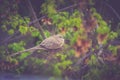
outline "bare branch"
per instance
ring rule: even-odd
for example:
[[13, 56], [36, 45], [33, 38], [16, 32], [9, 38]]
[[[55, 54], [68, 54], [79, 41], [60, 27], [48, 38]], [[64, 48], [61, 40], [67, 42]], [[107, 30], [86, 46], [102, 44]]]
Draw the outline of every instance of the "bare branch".
[[[34, 10], [30, 1], [31, 0], [26, 0], [28, 7], [29, 10], [31, 14], [33, 20], [37, 20], [38, 19]], [[39, 21], [35, 21], [37, 22], [33, 24], [34, 26], [38, 28], [44, 40], [46, 38], [43, 32], [42, 26], [40, 25]]]
[[76, 66], [82, 63], [86, 58], [90, 57], [93, 52], [91, 50], [89, 53], [84, 56], [84, 57], [79, 59], [75, 65]]

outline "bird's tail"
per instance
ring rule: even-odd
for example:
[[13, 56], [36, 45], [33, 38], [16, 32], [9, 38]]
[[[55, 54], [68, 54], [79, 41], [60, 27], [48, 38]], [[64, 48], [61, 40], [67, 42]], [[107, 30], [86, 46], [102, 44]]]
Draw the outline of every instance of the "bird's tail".
[[23, 53], [24, 52], [31, 52], [32, 53], [37, 50], [45, 50], [45, 49], [39, 46], [37, 46], [27, 49], [25, 49], [25, 50], [14, 53], [10, 55], [10, 57], [14, 57], [15, 56]]

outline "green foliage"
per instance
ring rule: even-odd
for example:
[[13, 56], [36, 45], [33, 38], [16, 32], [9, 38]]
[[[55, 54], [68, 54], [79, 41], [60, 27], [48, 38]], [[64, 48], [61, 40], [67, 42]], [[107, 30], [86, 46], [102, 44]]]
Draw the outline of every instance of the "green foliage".
[[102, 20], [103, 21], [102, 17], [101, 16], [101, 15], [96, 12], [95, 8], [90, 9], [94, 12], [93, 15], [93, 16], [97, 18], [98, 21]]
[[[26, 17], [24, 17], [24, 21], [22, 20], [24, 24], [29, 24], [30, 20], [30, 18]], [[21, 23], [22, 23], [22, 22], [21, 21]]]
[[62, 71], [60, 70], [58, 65], [55, 65], [53, 68], [53, 74], [57, 77], [61, 77], [62, 73]]
[[[71, 2], [78, 2], [76, 1], [71, 1], [73, 0], [68, 1], [62, 0], [45, 0], [45, 3], [42, 4], [41, 9], [41, 13], [46, 16], [50, 20], [52, 24], [52, 28], [55, 28], [55, 34], [64, 32], [66, 42], [61, 51], [54, 54], [54, 58], [53, 56], [50, 60], [46, 60], [45, 58], [44, 56], [45, 56], [50, 57], [43, 53], [45, 52], [43, 51], [38, 52], [41, 54], [36, 54], [32, 56], [28, 56], [32, 53], [28, 52], [24, 52], [18, 56], [17, 56], [13, 58], [8, 56], [7, 52], [8, 53], [12, 54], [12, 53], [24, 50], [24, 46], [30, 46], [25, 44], [27, 43], [29, 44], [28, 39], [24, 39], [28, 42], [21, 41], [8, 44], [8, 50], [1, 46], [0, 49], [0, 60], [4, 59], [13, 63], [22, 62], [22, 65], [20, 65], [14, 70], [19, 73], [27, 72], [44, 74], [46, 75], [48, 74], [57, 77], [62, 77], [62, 75], [66, 76], [70, 76], [65, 74], [69, 68], [72, 68], [73, 74], [76, 69], [75, 67], [74, 69], [74, 64], [76, 64], [77, 60], [82, 58], [87, 55], [86, 50], [89, 54], [89, 48], [93, 53], [98, 51], [99, 51], [99, 46], [97, 43], [97, 39], [95, 34], [105, 34], [108, 36], [108, 39], [103, 40], [101, 44], [107, 45], [107, 41], [112, 40], [113, 40], [118, 37], [119, 33], [111, 31], [111, 30], [108, 24], [104, 21], [102, 17], [97, 11], [95, 8], [91, 8], [92, 13], [92, 17], [94, 16], [98, 26], [91, 26], [92, 23], [94, 23], [94, 19], [89, 25], [89, 19], [87, 25], [87, 20], [84, 20], [84, 15], [85, 17], [84, 11], [74, 10], [74, 9], [70, 11], [69, 10], [60, 12], [57, 10], [59, 8], [57, 4], [60, 2], [66, 2], [64, 3]], [[26, 17], [21, 17], [20, 14], [14, 14], [7, 16], [6, 20], [4, 17], [4, 21], [0, 22], [1, 24], [1, 28], [5, 31], [10, 35], [14, 35], [18, 30], [23, 36], [27, 34], [31, 34], [30, 38], [37, 38], [39, 41], [35, 43], [40, 44], [42, 40], [42, 38], [39, 29], [33, 26], [28, 27], [29, 21], [30, 23], [30, 18]], [[107, 72], [104, 72], [104, 68], [97, 64], [100, 64], [98, 60], [99, 55], [95, 54], [92, 54], [88, 59], [89, 61], [84, 64], [90, 68], [88, 71], [84, 69], [85, 73], [82, 79], [87, 80], [101, 80], [101, 74]], [[111, 51], [116, 57], [117, 55], [117, 47], [111, 45], [108, 47], [108, 51]], [[43, 28], [44, 32], [43, 32], [46, 37], [49, 37], [52, 33], [51, 34], [49, 28]], [[83, 55], [81, 57], [77, 58], [74, 57], [74, 54], [78, 52], [79, 50], [80, 55]], [[90, 44], [86, 41], [90, 39], [91, 40], [93, 40], [91, 44], [93, 45], [88, 48], [87, 48]], [[80, 66], [77, 66], [77, 70], [81, 70], [84, 65], [82, 67], [81, 63]], [[13, 4], [13, 7], [15, 8], [18, 6], [15, 4]], [[89, 32], [87, 32], [87, 28], [92, 30]], [[93, 4], [92, 0], [90, 0], [91, 5], [93, 5]], [[55, 80], [57, 78], [51, 78], [51, 80]], [[9, 4], [9, 1], [6, 1], [6, 4]], [[91, 29], [95, 27], [93, 30]], [[46, 52], [45, 53], [49, 53], [50, 52]], [[42, 53], [44, 54], [44, 55], [43, 57]], [[80, 78], [79, 74], [78, 72], [78, 75]], [[44, 27], [43, 25], [40, 26]], [[45, 26], [49, 27], [48, 25]], [[58, 5], [61, 6], [61, 4]], [[34, 52], [37, 53], [37, 52], [38, 51]], [[64, 4], [67, 5], [69, 4]], [[47, 18], [46, 21], [47, 23]], [[42, 19], [41, 22], [42, 24]], [[30, 45], [32, 44], [31, 42]], [[84, 51], [81, 50], [83, 49]], [[7, 55], [8, 57], [5, 56]]]
[[3, 31], [7, 31], [7, 29], [6, 25], [2, 25], [1, 28]]
[[[70, 13], [66, 12], [60, 12], [55, 15], [53, 15], [49, 18], [52, 18], [54, 24], [60, 28], [61, 27], [69, 27], [78, 26], [79, 27], [80, 26], [82, 21], [80, 15], [79, 11], [75, 10], [71, 16]], [[70, 17], [69, 18], [69, 16], [70, 16]]]
[[68, 20], [69, 13], [67, 12], [60, 12], [56, 14], [49, 17], [53, 20], [53, 24], [54, 24], [59, 27], [63, 27], [64, 25], [64, 27], [70, 24], [70, 22]]
[[81, 24], [81, 20], [82, 21], [80, 18], [81, 17], [76, 17], [78, 18], [70, 18], [70, 25], [67, 26], [78, 26], [78, 28]]
[[31, 26], [29, 29], [29, 30], [31, 33], [32, 37], [38, 37], [40, 34], [39, 30], [34, 27]]
[[19, 24], [19, 22], [21, 19], [19, 18], [22, 18], [18, 15], [14, 16], [10, 16], [10, 20], [9, 25], [12, 25], [10, 26], [14, 29], [16, 29]]
[[[81, 16], [83, 16], [78, 10], [74, 10], [73, 13], [70, 13], [66, 11], [55, 13], [54, 11], [54, 15], [52, 12], [53, 15], [49, 15], [48, 17], [52, 19], [53, 26], [54, 24], [58, 29], [65, 28], [66, 30], [65, 35], [65, 39], [69, 40], [68, 41], [68, 45], [69, 45], [73, 46], [76, 42], [76, 41], [78, 38], [79, 37], [86, 40], [88, 36], [88, 35], [85, 34], [85, 29], [80, 26], [84, 23], [82, 22], [84, 22]], [[110, 40], [116, 38], [118, 36], [116, 32], [111, 32], [109, 25], [105, 22], [100, 14], [98, 14], [95, 8], [93, 8], [90, 10], [94, 13], [92, 15], [98, 20], [96, 20], [98, 23], [98, 27], [94, 30], [99, 34], [103, 34], [104, 36], [104, 34], [108, 35], [109, 41]], [[53, 69], [53, 74], [57, 76], [61, 76], [63, 71], [64, 70], [75, 61], [73, 60], [74, 61], [66, 60], [67, 57], [68, 59], [68, 55], [58, 54], [55, 55], [59, 58], [59, 62], [54, 64]], [[95, 67], [97, 68], [92, 68], [92, 70], [88, 73], [86, 78], [84, 79], [89, 80], [90, 77], [90, 80], [98, 80], [100, 77], [101, 72], [97, 67], [98, 66], [99, 62], [96, 55], [92, 55], [90, 58], [90, 60], [88, 62], [89, 66], [94, 67]], [[103, 40], [103, 44], [106, 45], [108, 40], [108, 39], [104, 39], [106, 40]], [[75, 50], [71, 51], [67, 51], [67, 53], [73, 53], [74, 55], [75, 51]], [[75, 32], [73, 29], [75, 26], [77, 30]], [[95, 50], [96, 49], [93, 49], [93, 53]], [[90, 1], [91, 3], [92, 6], [92, 1]], [[70, 56], [73, 54], [69, 55]], [[99, 47], [98, 48], [99, 50]]]
[[97, 63], [97, 57], [94, 55], [93, 54], [90, 58], [89, 63], [89, 65], [93, 66], [91, 65], [96, 65]]
[[[84, 30], [81, 28], [80, 29], [82, 22], [82, 20], [80, 15], [82, 14], [77, 10], [74, 10], [72, 14], [68, 12], [63, 11], [65, 12], [60, 12], [54, 15], [50, 16], [50, 17], [52, 20], [53, 23], [57, 28], [58, 26], [58, 30], [59, 29], [63, 27], [67, 29], [66, 34], [65, 35], [66, 39], [71, 39], [70, 43], [71, 42], [70, 44], [74, 44], [78, 36], [82, 34]], [[75, 32], [74, 31], [72, 28], [74, 28], [76, 26], [79, 30]], [[72, 34], [74, 35], [71, 35]]]
[[46, 30], [45, 29], [44, 33], [46, 37], [49, 37], [50, 36], [50, 32]]
[[[112, 78], [119, 79], [119, 76], [118, 76], [120, 72], [119, 69], [120, 71], [120, 65], [109, 63], [111, 64], [105, 64], [107, 65], [102, 64], [104, 65], [99, 66], [99, 68], [95, 67], [93, 67], [89, 70], [87, 74], [83, 76], [83, 79], [86, 80], [101, 80], [102, 77], [102, 80], [108, 80]], [[111, 77], [110, 78], [110, 76], [111, 76]]]
[[60, 57], [60, 60], [63, 61], [66, 59], [67, 55], [62, 54], [58, 53], [55, 55], [58, 57]]
[[[31, 64], [34, 64], [34, 66], [36, 66], [39, 67], [40, 65], [43, 65], [44, 63], [46, 63], [46, 60], [43, 59], [35, 58], [34, 57], [30, 59], [31, 62], [35, 62]], [[38, 66], [39, 65], [39, 66]]]
[[14, 33], [14, 31], [15, 30], [12, 29], [8, 30], [8, 34], [11, 35], [15, 34]]
[[117, 48], [118, 50], [117, 46], [109, 45], [108, 49], [113, 53], [113, 55], [117, 56]]
[[41, 9], [42, 7], [41, 13], [46, 14], [49, 16], [50, 16], [56, 13], [56, 11], [55, 7], [56, 9], [55, 0], [50, 1], [52, 0], [46, 0], [46, 2], [42, 4]]
[[[72, 34], [71, 37], [71, 44], [74, 44], [76, 41], [79, 35], [79, 32], [75, 32], [72, 37]], [[74, 37], [73, 38], [73, 36], [74, 36]]]
[[15, 41], [13, 44], [9, 44], [8, 47], [9, 49], [15, 52], [19, 51], [24, 50], [24, 47], [22, 47], [26, 45], [24, 41], [20, 41], [19, 43], [15, 43]]
[[109, 34], [109, 39], [112, 40], [118, 37], [118, 33], [116, 32], [111, 31]]
[[23, 18], [19, 15], [13, 15], [15, 16], [10, 16], [10, 20], [9, 25], [11, 25], [12, 28], [15, 29], [20, 25], [27, 25], [30, 20], [28, 20], [30, 19], [26, 17], [24, 18]]
[[11, 63], [18, 63], [18, 60], [14, 58], [12, 58], [8, 56], [7, 58], [6, 56], [6, 61], [7, 61]]
[[56, 55], [60, 60], [60, 62], [55, 63], [53, 66], [53, 74], [56, 76], [61, 77], [63, 71], [72, 64], [72, 61], [68, 60], [65, 59], [67, 59], [67, 55], [58, 53]]
[[110, 28], [106, 22], [102, 19], [101, 15], [97, 13], [94, 9], [95, 8], [92, 9], [94, 13], [93, 14], [94, 17], [96, 17], [99, 25], [97, 29], [96, 28], [97, 33], [102, 34], [106, 34], [107, 32], [107, 35], [110, 31]]
[[2, 28], [3, 30], [8, 32], [9, 35], [13, 35], [15, 32], [15, 31], [19, 29], [20, 33], [24, 35], [27, 33], [28, 29], [28, 27], [27, 26], [30, 21], [30, 18], [26, 17], [22, 18], [20, 15], [16, 14], [17, 15], [13, 15], [9, 16], [9, 19], [4, 21], [3, 23], [2, 21]]
[[21, 54], [18, 58], [19, 62], [20, 61], [24, 59], [31, 54], [29, 53], [31, 52], [25, 52]]
[[28, 32], [28, 27], [20, 25], [19, 28], [20, 33], [24, 35]]
[[56, 80], [54, 77], [50, 77], [49, 80]]
[[101, 34], [105, 34], [110, 32], [110, 28], [108, 26], [104, 26], [104, 23], [103, 26], [98, 27], [96, 31], [97, 31], [97, 33]]

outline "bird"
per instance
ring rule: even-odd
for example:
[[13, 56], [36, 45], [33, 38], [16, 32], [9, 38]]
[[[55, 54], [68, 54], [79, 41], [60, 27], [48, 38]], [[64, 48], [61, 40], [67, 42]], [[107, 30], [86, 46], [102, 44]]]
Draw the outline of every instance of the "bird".
[[62, 48], [62, 47], [64, 44], [64, 39], [62, 35], [60, 34], [56, 35], [54, 35], [48, 38], [47, 38], [41, 42], [40, 47], [45, 48], [43, 49], [52, 50]]
[[36, 50], [54, 50], [61, 49], [63, 46], [65, 42], [64, 37], [63, 39], [63, 35], [59, 34], [55, 35], [49, 37], [45, 39], [38, 45], [34, 47], [27, 49], [26, 50], [17, 52], [10, 55], [11, 57], [16, 55], [21, 54], [24, 52], [31, 51], [29, 52], [34, 52]]

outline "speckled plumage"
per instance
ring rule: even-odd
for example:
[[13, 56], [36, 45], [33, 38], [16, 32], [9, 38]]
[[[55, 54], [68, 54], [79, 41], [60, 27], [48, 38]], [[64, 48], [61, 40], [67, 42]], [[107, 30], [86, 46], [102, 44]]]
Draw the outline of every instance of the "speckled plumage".
[[41, 42], [40, 46], [46, 49], [58, 49], [62, 47], [64, 43], [64, 39], [63, 39], [62, 35], [58, 34], [59, 35], [50, 36], [52, 37], [47, 38]]

